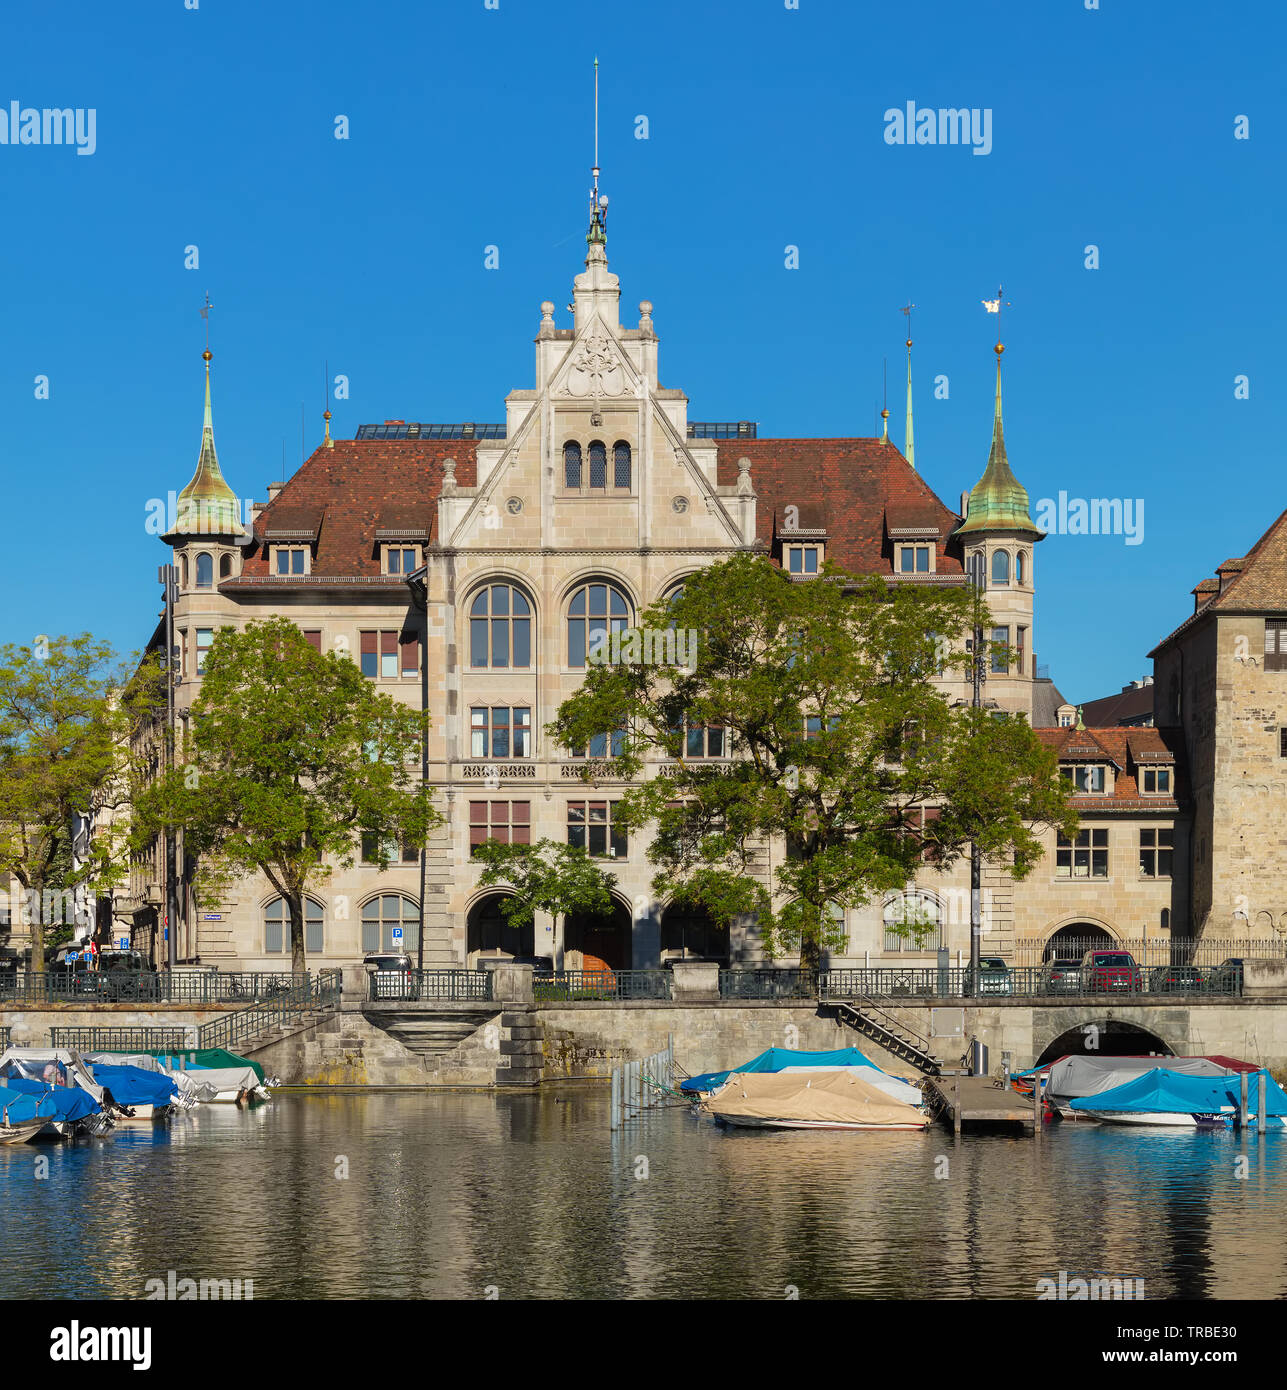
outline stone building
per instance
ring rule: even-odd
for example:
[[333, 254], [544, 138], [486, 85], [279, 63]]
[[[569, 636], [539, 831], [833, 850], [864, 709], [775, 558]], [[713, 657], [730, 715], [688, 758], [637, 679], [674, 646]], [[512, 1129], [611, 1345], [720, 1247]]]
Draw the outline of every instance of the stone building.
[[1244, 558], [1229, 558], [1193, 589], [1194, 612], [1154, 649], [1154, 697], [1158, 722], [1180, 730], [1192, 784], [1193, 824], [1188, 873], [1192, 880], [1193, 925], [1205, 936], [1275, 943], [1287, 935], [1287, 841], [1281, 820], [1287, 801], [1287, 512], [1275, 520]]
[[[608, 267], [603, 211], [596, 207], [566, 327], [546, 300], [536, 328], [534, 385], [509, 392], [500, 424], [440, 426], [399, 421], [360, 428], [354, 440], [324, 443], [244, 519], [214, 453], [209, 356], [200, 460], [167, 536], [179, 577], [175, 616], [178, 721], [186, 720], [215, 631], [272, 615], [289, 616], [318, 648], [345, 651], [380, 688], [432, 712], [428, 771], [446, 821], [424, 850], [423, 957], [426, 967], [455, 967], [494, 955], [545, 956], [570, 969], [592, 958], [616, 968], [649, 966], [682, 952], [750, 963], [761, 958], [754, 932], [726, 934], [653, 898], [645, 842], [614, 827], [612, 769], [587, 787], [578, 773], [610, 747], [554, 748], [543, 727], [581, 681], [594, 632], [620, 629], [698, 568], [742, 550], [762, 553], [804, 584], [832, 557], [847, 569], [898, 584], [959, 586], [981, 564], [995, 627], [986, 636], [1009, 645], [1011, 659], [991, 662], [985, 697], [999, 713], [1071, 724], [1071, 707], [1035, 667], [1035, 547], [1043, 538], [1007, 458], [1001, 410], [1001, 344], [997, 348], [993, 434], [986, 468], [959, 515], [942, 502], [888, 438], [765, 439], [750, 422], [716, 426], [690, 419], [687, 394], [659, 380], [659, 341], [648, 300], [631, 326], [621, 322], [619, 281]], [[1105, 781], [1085, 794], [1110, 829], [1107, 847], [1092, 835], [1083, 876], [1081, 848], [1057, 846], [1025, 885], [986, 869], [985, 952], [1014, 956], [1020, 944], [1074, 928], [1126, 937], [1174, 912], [1169, 879], [1136, 880], [1134, 830], [1173, 830], [1174, 798], [1137, 796], [1139, 772], [1171, 757], [1157, 733], [1133, 743], [1123, 730], [1096, 730], [1089, 752], [1066, 740], [1058, 746], [1072, 769], [1094, 756]], [[516, 940], [471, 864], [471, 846], [489, 837], [521, 842], [545, 836], [582, 845], [610, 860], [620, 888], [612, 920], [538, 920], [532, 939]], [[376, 948], [420, 952], [421, 846], [401, 846], [387, 869], [365, 861], [335, 875], [310, 902], [306, 945], [312, 965], [337, 965]], [[969, 952], [968, 863], [848, 916], [849, 961]], [[232, 968], [273, 969], [290, 961], [284, 906], [265, 882], [244, 881], [224, 904], [194, 904], [180, 851], [179, 958]], [[916, 953], [887, 928], [911, 907], [940, 921], [940, 933]], [[159, 902], [156, 861], [140, 862], [132, 897], [143, 919]], [[689, 756], [724, 758], [722, 731], [698, 731]], [[948, 698], [969, 700], [968, 683], [956, 673], [943, 680]]]

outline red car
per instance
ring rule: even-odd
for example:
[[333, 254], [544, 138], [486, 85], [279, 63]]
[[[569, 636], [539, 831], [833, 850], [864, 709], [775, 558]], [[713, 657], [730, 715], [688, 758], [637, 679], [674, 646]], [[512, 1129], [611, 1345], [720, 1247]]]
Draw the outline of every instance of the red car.
[[1083, 992], [1110, 992], [1114, 993], [1139, 992], [1143, 989], [1142, 971], [1129, 952], [1117, 950], [1093, 950], [1085, 952], [1081, 965], [1081, 983]]

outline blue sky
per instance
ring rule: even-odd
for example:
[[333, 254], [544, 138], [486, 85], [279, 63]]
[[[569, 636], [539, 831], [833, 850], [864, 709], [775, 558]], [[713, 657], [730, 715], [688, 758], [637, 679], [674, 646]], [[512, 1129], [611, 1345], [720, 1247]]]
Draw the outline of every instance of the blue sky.
[[[0, 144], [0, 452], [9, 522], [0, 558], [4, 641], [88, 629], [129, 651], [151, 632], [165, 547], [144, 529], [147, 500], [188, 482], [199, 446], [203, 293], [212, 295], [216, 434], [223, 471], [244, 497], [299, 466], [301, 402], [310, 452], [320, 436], [324, 362], [351, 380], [351, 399], [331, 404], [338, 437], [371, 420], [501, 420], [504, 393], [530, 384], [540, 300], [566, 304], [583, 254], [594, 53], [601, 57], [603, 186], [612, 198], [608, 255], [623, 284], [623, 318], [652, 299], [664, 382], [687, 390], [692, 419], [757, 419], [762, 436], [874, 434], [888, 357], [892, 438], [902, 444], [903, 303], [915, 301], [916, 461], [949, 505], [981, 475], [990, 435], [994, 325], [979, 303], [1005, 283], [1006, 442], [1029, 495], [1144, 499], [1143, 544], [1115, 536], [1051, 536], [1038, 548], [1036, 653], [1071, 699], [1091, 699], [1151, 670], [1146, 651], [1191, 611], [1191, 586], [1249, 547], [1283, 507], [1284, 111], [1280, 59], [1287, 21], [1269, 0], [1226, 8], [1188, 0], [974, 0], [877, 5], [829, 0], [672, 0], [616, 7], [588, 0], [436, 0], [430, 4], [156, 0], [124, 6], [67, 0], [5, 16], [0, 105], [95, 108], [97, 150]], [[886, 144], [883, 112], [906, 105], [991, 109], [993, 150]], [[483, 269], [486, 245], [499, 246], [500, 269]], [[184, 269], [186, 245], [199, 246], [200, 270]], [[1086, 245], [1099, 246], [1100, 269], [1084, 268]], [[784, 268], [785, 246], [799, 246], [799, 270]]]

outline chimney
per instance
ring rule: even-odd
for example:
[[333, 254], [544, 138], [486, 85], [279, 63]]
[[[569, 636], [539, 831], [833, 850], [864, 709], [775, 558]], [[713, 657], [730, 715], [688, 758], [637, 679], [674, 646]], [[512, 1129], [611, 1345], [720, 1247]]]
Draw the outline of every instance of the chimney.
[[963, 519], [967, 517], [968, 513], [969, 495], [969, 491], [962, 491], [960, 499], [960, 509], [959, 513]]
[[267, 487], [268, 501], [272, 502], [284, 487], [285, 481], [279, 481], [277, 482], [270, 482]]

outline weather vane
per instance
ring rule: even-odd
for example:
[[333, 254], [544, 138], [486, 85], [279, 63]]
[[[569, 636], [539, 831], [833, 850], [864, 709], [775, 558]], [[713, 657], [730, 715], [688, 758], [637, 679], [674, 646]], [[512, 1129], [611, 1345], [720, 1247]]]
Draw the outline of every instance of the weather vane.
[[1003, 307], [1012, 307], [1011, 302], [1003, 300], [1003, 288], [999, 284], [997, 296], [994, 300], [985, 299], [981, 301], [987, 312], [998, 316], [998, 327], [997, 331], [998, 343], [998, 349], [1000, 345], [1000, 318]]

